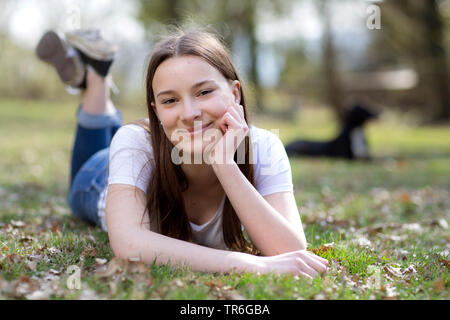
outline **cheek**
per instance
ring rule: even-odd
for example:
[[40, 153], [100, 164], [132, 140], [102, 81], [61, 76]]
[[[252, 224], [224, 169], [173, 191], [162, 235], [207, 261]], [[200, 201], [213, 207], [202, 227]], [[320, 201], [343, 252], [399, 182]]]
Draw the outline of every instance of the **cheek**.
[[218, 94], [213, 97], [213, 98], [204, 103], [208, 106], [207, 107], [208, 112], [218, 118], [221, 118], [232, 104], [233, 102], [232, 98], [229, 95], [221, 93], [223, 94]]

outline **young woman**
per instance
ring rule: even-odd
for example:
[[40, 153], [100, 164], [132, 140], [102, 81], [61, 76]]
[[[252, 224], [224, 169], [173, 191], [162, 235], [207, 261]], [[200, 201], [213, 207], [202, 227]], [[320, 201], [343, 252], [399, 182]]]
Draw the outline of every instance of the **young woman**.
[[[166, 37], [154, 47], [148, 66], [146, 81], [148, 118], [121, 127], [120, 113], [115, 109], [109, 97], [109, 87], [103, 76], [94, 71], [97, 62], [82, 60], [88, 67], [82, 101], [78, 114], [78, 125], [72, 161], [72, 178], [69, 202], [75, 215], [99, 225], [108, 232], [111, 248], [116, 256], [128, 259], [138, 259], [147, 263], [183, 265], [202, 272], [266, 272], [285, 273], [313, 277], [327, 270], [327, 261], [306, 250], [306, 242], [294, 196], [290, 164], [282, 143], [273, 133], [249, 124], [245, 100], [240, 80], [231, 61], [229, 52], [212, 33], [198, 31], [178, 32]], [[74, 46], [86, 56], [90, 54], [79, 43]]]

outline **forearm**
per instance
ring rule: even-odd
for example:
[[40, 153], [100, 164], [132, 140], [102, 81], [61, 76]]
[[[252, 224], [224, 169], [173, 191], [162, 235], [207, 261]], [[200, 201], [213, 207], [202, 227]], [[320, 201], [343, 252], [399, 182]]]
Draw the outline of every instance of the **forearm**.
[[215, 249], [176, 239], [153, 232], [146, 229], [141, 229], [127, 235], [127, 243], [115, 246], [116, 248], [115, 253], [118, 257], [127, 259], [132, 258], [137, 258], [145, 263], [151, 264], [156, 260], [156, 265], [167, 264], [174, 266], [186, 266], [197, 272], [232, 272], [241, 273], [246, 271], [253, 272], [257, 271], [257, 257], [244, 253]]
[[213, 165], [214, 170], [238, 216], [244, 226], [252, 241], [264, 255], [274, 255], [287, 252], [305, 249], [306, 244], [302, 235], [291, 223], [271, 206], [258, 192], [242, 173], [236, 163], [224, 165]]

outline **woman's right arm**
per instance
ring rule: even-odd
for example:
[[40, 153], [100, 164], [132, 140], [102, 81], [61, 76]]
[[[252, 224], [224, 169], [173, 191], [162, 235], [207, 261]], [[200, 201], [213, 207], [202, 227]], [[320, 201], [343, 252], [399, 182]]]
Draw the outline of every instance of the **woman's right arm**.
[[108, 188], [106, 207], [106, 220], [111, 249], [117, 257], [125, 259], [137, 259], [151, 265], [156, 260], [156, 265], [169, 264], [173, 266], [178, 266], [182, 265], [190, 267], [193, 271], [206, 272], [264, 272], [300, 274], [306, 276], [315, 276], [326, 270], [327, 261], [304, 250], [291, 252], [280, 255], [267, 257], [260, 257], [245, 253], [215, 249], [176, 239], [150, 231], [150, 224], [147, 212], [142, 220], [145, 208], [146, 198], [143, 191], [131, 185], [119, 184], [111, 184]]

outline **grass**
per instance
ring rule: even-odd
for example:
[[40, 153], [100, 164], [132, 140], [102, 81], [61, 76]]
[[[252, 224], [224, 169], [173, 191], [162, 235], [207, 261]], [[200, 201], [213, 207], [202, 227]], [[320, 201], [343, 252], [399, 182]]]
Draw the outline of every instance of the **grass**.
[[[0, 281], [0, 298], [5, 299], [312, 299], [449, 299], [449, 238], [448, 226], [450, 211], [450, 127], [418, 127], [408, 120], [387, 112], [378, 122], [369, 125], [366, 130], [374, 160], [369, 162], [351, 162], [327, 159], [291, 159], [296, 198], [310, 249], [330, 261], [330, 270], [325, 276], [311, 280], [290, 276], [243, 274], [214, 274], [196, 273], [186, 269], [117, 261], [110, 250], [107, 234], [72, 217], [66, 203], [69, 159], [75, 124], [76, 101], [64, 103], [16, 100], [0, 100]], [[253, 124], [267, 129], [278, 128], [282, 142], [287, 142], [297, 137], [324, 139], [331, 137], [336, 129], [327, 110], [322, 108], [306, 108], [296, 115], [295, 121], [271, 119], [267, 116], [252, 115]], [[76, 265], [81, 273], [81, 289], [68, 289], [68, 267]], [[145, 116], [145, 109], [122, 108], [125, 122]]]

